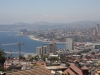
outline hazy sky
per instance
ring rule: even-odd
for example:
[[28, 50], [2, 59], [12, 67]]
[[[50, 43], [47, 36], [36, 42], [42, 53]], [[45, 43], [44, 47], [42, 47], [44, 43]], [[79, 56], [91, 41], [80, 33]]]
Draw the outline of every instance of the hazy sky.
[[12, 24], [18, 22], [32, 23], [42, 21], [57, 23], [66, 23], [78, 21], [88, 21], [86, 20], [93, 21], [99, 21], [100, 19], [100, 0], [0, 0], [0, 24]]

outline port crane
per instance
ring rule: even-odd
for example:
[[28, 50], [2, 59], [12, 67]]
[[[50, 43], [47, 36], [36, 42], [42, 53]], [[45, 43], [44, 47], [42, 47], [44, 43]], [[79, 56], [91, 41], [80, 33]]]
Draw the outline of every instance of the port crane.
[[[4, 44], [0, 44], [0, 46], [4, 46], [17, 45], [18, 47], [18, 51], [19, 53], [18, 57], [22, 56], [21, 55], [21, 45], [25, 45], [24, 44], [23, 42], [16, 42], [18, 43], [14, 43]], [[12, 51], [10, 49], [10, 59], [12, 56]]]

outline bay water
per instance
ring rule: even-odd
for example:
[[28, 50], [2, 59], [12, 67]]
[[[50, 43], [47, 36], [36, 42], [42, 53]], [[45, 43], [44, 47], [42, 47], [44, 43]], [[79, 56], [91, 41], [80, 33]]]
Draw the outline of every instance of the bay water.
[[[1, 49], [4, 49], [5, 52], [10, 52], [11, 49], [13, 53], [14, 52], [18, 52], [18, 47], [17, 43], [19, 42], [23, 43], [25, 44], [21, 45], [21, 52], [24, 53], [22, 52], [27, 53], [36, 53], [36, 47], [43, 46], [44, 43], [45, 45], [45, 42], [37, 41], [32, 39], [28, 36], [10, 36], [10, 34], [16, 34], [19, 32], [0, 32], [0, 44], [8, 44], [15, 43], [17, 44], [11, 45], [3, 45], [5, 46], [1, 45], [0, 46]], [[65, 48], [65, 45], [57, 45], [57, 49], [64, 48]], [[15, 56], [15, 54], [12, 55]]]

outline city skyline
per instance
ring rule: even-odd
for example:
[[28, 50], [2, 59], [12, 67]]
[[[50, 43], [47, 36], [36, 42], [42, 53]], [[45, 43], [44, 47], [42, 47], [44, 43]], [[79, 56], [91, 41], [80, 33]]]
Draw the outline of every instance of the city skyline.
[[99, 21], [100, 17], [98, 16], [100, 12], [99, 7], [100, 7], [99, 2], [100, 2], [99, 0], [93, 1], [95, 0], [87, 0], [89, 1], [85, 0], [84, 1], [76, 0], [78, 1], [69, 0], [71, 1], [67, 0], [41, 0], [43, 1], [37, 0], [21, 0], [21, 1], [19, 0], [15, 1], [11, 0], [7, 1], [8, 0], [0, 0], [0, 24], [11, 24], [19, 22], [31, 23], [43, 21], [55, 23], [66, 23], [80, 21], [88, 21], [86, 20], [93, 21]]

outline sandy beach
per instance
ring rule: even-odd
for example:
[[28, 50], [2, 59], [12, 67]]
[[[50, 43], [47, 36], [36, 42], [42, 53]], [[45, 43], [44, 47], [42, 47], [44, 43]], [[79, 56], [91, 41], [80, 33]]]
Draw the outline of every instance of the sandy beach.
[[[55, 41], [49, 41], [41, 40], [38, 38], [37, 38], [33, 35], [29, 35], [30, 39], [43, 42], [49, 42], [47, 43], [53, 42]], [[54, 42], [60, 44], [65, 44], [67, 42]]]
[[33, 35], [29, 35], [30, 39], [38, 41], [41, 41], [39, 39], [34, 37]]
[[37, 38], [33, 35], [29, 35], [30, 39], [43, 42], [51, 42], [49, 41], [41, 40], [38, 38]]

